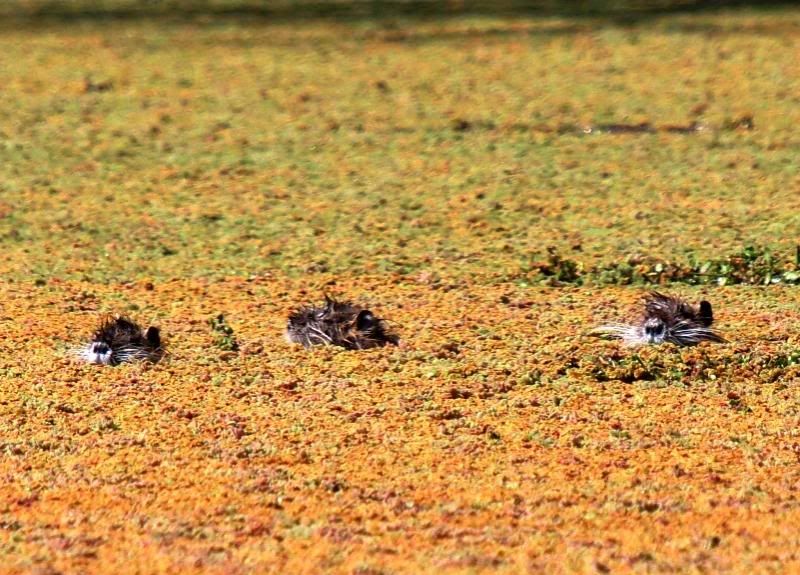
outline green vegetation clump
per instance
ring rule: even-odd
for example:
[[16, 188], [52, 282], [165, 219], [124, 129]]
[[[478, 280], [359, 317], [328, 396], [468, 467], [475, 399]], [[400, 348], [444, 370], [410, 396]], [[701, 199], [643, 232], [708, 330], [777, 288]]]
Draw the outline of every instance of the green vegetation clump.
[[561, 256], [554, 248], [549, 248], [546, 260], [523, 267], [522, 273], [527, 278], [552, 285], [569, 284], [582, 285], [586, 284], [603, 285], [658, 285], [671, 284], [704, 285], [713, 284], [721, 286], [742, 284], [759, 285], [788, 284], [800, 284], [800, 246], [796, 257], [792, 260], [776, 257], [767, 246], [747, 246], [735, 254], [716, 259], [700, 260], [692, 254], [686, 263], [676, 263], [651, 257], [633, 256], [622, 262], [615, 262], [589, 267], [578, 261]]
[[209, 320], [209, 325], [214, 335], [214, 345], [224, 351], [239, 351], [239, 344], [235, 336], [233, 328], [227, 322], [223, 314], [219, 314]]

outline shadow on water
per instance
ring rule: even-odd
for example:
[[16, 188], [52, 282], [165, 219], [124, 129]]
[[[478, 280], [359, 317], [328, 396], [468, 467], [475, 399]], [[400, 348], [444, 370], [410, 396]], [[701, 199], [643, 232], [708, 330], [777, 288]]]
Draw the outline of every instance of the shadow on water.
[[224, 18], [245, 20], [251, 23], [266, 23], [325, 19], [345, 21], [407, 19], [427, 20], [469, 16], [548, 17], [590, 18], [613, 24], [636, 24], [651, 18], [672, 14], [709, 12], [724, 9], [772, 9], [798, 5], [796, 0], [521, 0], [221, 0], [109, 0], [101, 7], [93, 0], [6, 0], [0, 6], [0, 26], [9, 28], [21, 25], [54, 24], [75, 22], [144, 20], [191, 21]]

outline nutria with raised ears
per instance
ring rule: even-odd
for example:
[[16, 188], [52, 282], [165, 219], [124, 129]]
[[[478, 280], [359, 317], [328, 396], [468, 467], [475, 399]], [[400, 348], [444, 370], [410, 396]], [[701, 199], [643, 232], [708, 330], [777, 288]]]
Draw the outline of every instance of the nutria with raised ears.
[[711, 329], [713, 318], [712, 306], [708, 301], [702, 300], [696, 308], [678, 297], [666, 295], [656, 292], [652, 292], [644, 297], [644, 314], [640, 321], [634, 324], [613, 324], [600, 327], [597, 332], [614, 338], [621, 339], [628, 345], [658, 344], [667, 342], [682, 346], [696, 345], [702, 341], [709, 341], [717, 343], [725, 343], [725, 339]]
[[291, 313], [288, 320], [285, 336], [289, 342], [300, 344], [307, 348], [316, 345], [333, 345], [343, 347], [349, 350], [366, 349], [398, 343], [399, 338], [387, 328], [385, 320], [378, 318], [369, 310], [347, 301], [338, 301], [326, 296], [324, 305], [316, 307], [303, 307]]
[[157, 362], [163, 354], [159, 329], [153, 326], [143, 329], [136, 323], [128, 318], [121, 316], [105, 318], [93, 335], [91, 341], [78, 352], [79, 356], [88, 363], [116, 366], [123, 362], [140, 361], [146, 361]]

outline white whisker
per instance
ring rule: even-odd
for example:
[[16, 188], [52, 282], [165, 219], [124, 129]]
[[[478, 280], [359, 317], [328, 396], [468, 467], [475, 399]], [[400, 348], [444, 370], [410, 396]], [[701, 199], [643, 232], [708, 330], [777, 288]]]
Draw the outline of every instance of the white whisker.
[[315, 326], [311, 325], [310, 324], [309, 329], [310, 331], [320, 336], [325, 342], [329, 343], [333, 340], [319, 328]]
[[620, 339], [627, 346], [635, 346], [647, 343], [647, 339], [643, 334], [640, 326], [630, 324], [616, 323], [603, 325], [597, 328], [592, 331], [593, 334], [609, 337], [613, 339]]

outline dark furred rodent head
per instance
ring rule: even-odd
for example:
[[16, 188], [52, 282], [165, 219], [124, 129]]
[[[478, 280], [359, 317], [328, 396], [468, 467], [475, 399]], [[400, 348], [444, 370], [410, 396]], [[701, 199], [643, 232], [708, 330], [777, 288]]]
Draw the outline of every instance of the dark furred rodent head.
[[345, 301], [337, 301], [327, 296], [324, 305], [316, 307], [304, 307], [290, 314], [285, 334], [287, 339], [291, 342], [300, 344], [307, 348], [316, 345], [336, 345], [350, 350], [371, 348], [398, 343], [398, 337], [388, 330], [384, 320], [378, 318], [369, 310]]
[[[645, 315], [643, 319], [643, 328], [648, 339], [647, 343], [657, 343], [668, 342], [683, 346], [694, 345], [702, 341], [710, 341], [720, 343], [726, 340], [710, 329], [713, 322], [713, 311], [710, 303], [705, 300], [701, 301], [697, 309], [678, 297], [665, 295], [655, 291], [645, 296]], [[662, 330], [657, 333], [647, 333], [647, 327], [656, 324], [663, 326]]]
[[694, 345], [704, 341], [720, 343], [726, 342], [723, 338], [710, 328], [713, 322], [713, 313], [711, 304], [703, 299], [697, 309], [678, 297], [665, 295], [658, 292], [652, 292], [645, 296], [644, 315], [638, 324], [616, 324], [600, 327], [599, 333], [621, 339], [629, 345], [671, 343], [682, 346]]
[[90, 342], [80, 350], [79, 354], [82, 359], [90, 363], [115, 366], [121, 363], [139, 360], [157, 362], [163, 354], [161, 343], [160, 331], [157, 327], [149, 326], [145, 331], [135, 322], [126, 317], [118, 316], [106, 318], [95, 332]]

